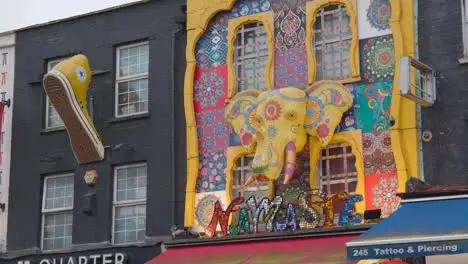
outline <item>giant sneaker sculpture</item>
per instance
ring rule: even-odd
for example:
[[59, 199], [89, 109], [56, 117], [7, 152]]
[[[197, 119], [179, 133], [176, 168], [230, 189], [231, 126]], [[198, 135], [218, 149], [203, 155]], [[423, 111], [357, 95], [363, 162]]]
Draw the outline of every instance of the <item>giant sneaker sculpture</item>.
[[100, 137], [95, 128], [87, 109], [87, 102], [86, 97], [89, 84], [91, 80], [91, 73], [88, 60], [84, 55], [77, 55], [63, 61], [58, 64], [44, 76], [43, 81], [45, 91], [55, 109], [63, 121], [68, 133], [72, 149], [75, 156], [79, 163], [83, 164], [101, 160], [104, 158], [104, 148]]

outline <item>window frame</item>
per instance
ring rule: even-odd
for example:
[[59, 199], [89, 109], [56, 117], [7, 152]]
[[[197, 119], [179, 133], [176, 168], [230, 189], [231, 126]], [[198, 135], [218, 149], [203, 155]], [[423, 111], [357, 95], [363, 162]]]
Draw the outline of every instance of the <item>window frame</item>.
[[[141, 241], [120, 243], [115, 243], [115, 224], [116, 208], [121, 207], [145, 205], [146, 210], [145, 215], [145, 219], [147, 219], [147, 202], [148, 188], [148, 184], [146, 184], [146, 198], [144, 199], [129, 200], [121, 201], [117, 201], [117, 181], [118, 183], [117, 174], [118, 169], [126, 169], [144, 166], [146, 167], [146, 179], [148, 179], [148, 166], [146, 162], [141, 162], [139, 163], [135, 163], [124, 165], [115, 166], [113, 169], [113, 175], [114, 173], [113, 180], [113, 188], [112, 211], [112, 220], [111, 241], [112, 245], [131, 245], [135, 244], [144, 243], [145, 240]], [[146, 234], [147, 228], [145, 224], [145, 238]]]
[[[41, 215], [41, 234], [40, 245], [41, 251], [48, 252], [54, 251], [58, 251], [71, 248], [71, 244], [69, 248], [56, 249], [44, 249], [44, 244], [45, 222], [45, 217], [48, 215], [52, 215], [60, 213], [66, 213], [68, 212], [72, 214], [72, 229], [73, 227], [73, 215], [75, 198], [74, 192], [75, 188], [74, 183], [74, 173], [60, 173], [62, 174], [57, 174], [45, 176], [44, 179], [42, 188], [43, 194], [42, 192]], [[73, 181], [72, 196], [72, 207], [66, 207], [58, 209], [45, 209], [45, 205], [47, 189], [47, 184], [48, 180], [53, 179], [60, 178], [64, 178], [67, 177], [71, 177]], [[72, 242], [73, 240], [73, 231], [72, 233]]]
[[[149, 41], [142, 41], [130, 44], [118, 46], [116, 48], [116, 61], [115, 84], [115, 98], [114, 105], [115, 103], [114, 112], [114, 118], [122, 118], [139, 115], [145, 114], [149, 112], [149, 82], [147, 87], [148, 99], [147, 103], [148, 105], [147, 110], [129, 114], [118, 115], [119, 103], [118, 104], [119, 89], [119, 84], [123, 82], [129, 82], [144, 79], [146, 78], [149, 81], [149, 66], [150, 62], [149, 57], [150, 50]], [[125, 49], [142, 46], [148, 45], [148, 71], [145, 73], [140, 73], [123, 77], [120, 76], [120, 50]]]
[[[49, 97], [45, 93], [46, 100], [45, 119], [45, 129], [48, 130], [54, 130], [65, 129], [65, 126], [63, 121], [59, 115], [59, 117], [62, 124], [63, 125], [57, 126], [49, 126], [49, 115], [50, 111], [49, 110], [50, 106], [54, 107], [53, 106], [50, 101]], [[68, 58], [69, 57], [64, 57], [66, 58], [55, 59], [47, 61], [47, 71], [53, 70], [51, 69], [54, 67], [51, 67], [52, 64], [57, 63], [57, 64], [64, 60]]]
[[[242, 193], [242, 197], [246, 200], [251, 197], [245, 197], [245, 192], [266, 192], [266, 196], [264, 196], [268, 198], [269, 190], [270, 192], [268, 182], [261, 183], [257, 182], [253, 182], [251, 185], [258, 183], [258, 186], [250, 186], [244, 187], [243, 184], [239, 185], [235, 185], [236, 179], [236, 173], [237, 171], [241, 172], [243, 177], [245, 177], [245, 173], [249, 170], [248, 165], [244, 164], [245, 158], [252, 158], [252, 162], [253, 164], [253, 159], [255, 155], [255, 153], [250, 153], [248, 154], [244, 154], [238, 157], [234, 160], [234, 165], [232, 173], [233, 173], [233, 182], [230, 188], [231, 188], [231, 193], [233, 194], [238, 193]], [[242, 166], [240, 167], [237, 166], [237, 161], [242, 158]], [[249, 169], [252, 171], [253, 172], [252, 168]], [[261, 197], [262, 199], [265, 197]], [[257, 203], [259, 202], [258, 200]]]
[[350, 21], [349, 26], [351, 30], [352, 37], [349, 52], [349, 59], [350, 75], [351, 77], [343, 79], [334, 79], [343, 84], [361, 81], [360, 70], [359, 45], [359, 40], [357, 20], [358, 20], [357, 4], [356, 0], [316, 0], [307, 2], [306, 7], [307, 16], [306, 29], [306, 46], [308, 61], [308, 79], [309, 85], [313, 84], [317, 79], [317, 70], [316, 59], [314, 50], [315, 46], [313, 42], [315, 33], [314, 30], [314, 26], [317, 16], [321, 9], [331, 5], [343, 5], [349, 17]]
[[227, 90], [228, 88], [227, 97], [228, 102], [236, 94], [237, 86], [237, 77], [236, 73], [237, 71], [234, 67], [235, 43], [238, 31], [244, 24], [255, 23], [262, 23], [267, 36], [267, 41], [268, 53], [264, 76], [266, 88], [267, 91], [273, 89], [273, 80], [274, 72], [273, 68], [274, 48], [273, 14], [273, 11], [268, 11], [264, 12], [236, 18], [230, 19], [228, 23], [228, 36], [227, 41], [228, 45], [227, 60], [227, 75], [228, 77]]
[[[244, 89], [240, 90], [239, 84], [240, 80], [239, 75], [244, 73], [238, 70], [240, 66], [245, 73], [246, 62], [253, 60], [257, 60], [265, 58], [265, 68], [266, 70], [269, 53], [268, 55], [268, 36], [265, 29], [265, 25], [260, 22], [248, 22], [250, 23], [245, 23], [240, 26], [239, 27], [236, 33], [236, 39], [233, 47], [234, 51], [234, 55], [233, 62], [235, 65], [234, 69], [236, 77], [236, 81], [235, 94], [246, 90], [255, 89], [261, 91], [266, 91], [266, 87], [265, 70], [263, 73], [263, 81], [264, 89], [260, 88], [260, 78], [256, 78], [254, 77], [256, 85], [252, 88], [246, 87], [245, 82], [243, 85]], [[259, 51], [259, 49], [257, 49], [249, 55], [245, 55], [245, 51], [247, 47], [245, 43], [246, 35], [251, 32], [254, 34], [256, 41], [261, 35], [256, 33], [261, 29], [263, 31], [265, 38], [265, 46], [267, 50], [267, 55], [262, 55]], [[239, 47], [237, 41], [240, 35], [242, 44]], [[244, 27], [247, 25], [255, 25], [249, 28]], [[243, 55], [238, 55], [240, 51]], [[244, 79], [240, 81], [246, 82]], [[254, 72], [258, 74], [256, 70]]]

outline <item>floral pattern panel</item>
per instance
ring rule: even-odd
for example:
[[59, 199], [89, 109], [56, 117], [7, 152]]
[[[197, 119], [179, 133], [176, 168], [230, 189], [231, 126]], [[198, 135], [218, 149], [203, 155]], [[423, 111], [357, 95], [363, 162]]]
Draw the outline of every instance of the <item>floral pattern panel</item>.
[[308, 81], [307, 64], [307, 54], [304, 48], [292, 48], [286, 51], [276, 50], [275, 55], [275, 61], [274, 68], [275, 72], [274, 76], [275, 78], [275, 82], [274, 87], [278, 89], [291, 86], [303, 89], [307, 88]]
[[226, 166], [227, 162], [224, 150], [219, 150], [209, 155], [201, 154], [200, 157], [199, 176], [197, 182], [197, 186], [196, 191], [197, 193], [219, 191], [225, 189], [226, 183]]
[[366, 202], [365, 200], [367, 210], [377, 209], [381, 209], [382, 215], [388, 215], [392, 213], [397, 209], [399, 205], [400, 199], [397, 195], [398, 189], [398, 179], [397, 175], [394, 171], [393, 173], [367, 175], [365, 178], [365, 194]]
[[358, 0], [358, 24], [359, 38], [362, 39], [384, 35], [391, 34], [390, 23], [392, 12], [390, 2], [390, 0]]
[[196, 70], [194, 78], [195, 82], [194, 89], [194, 107], [196, 112], [214, 109], [224, 108], [224, 103], [226, 99], [227, 89], [227, 79], [226, 75], [227, 71], [227, 67], [225, 66], [216, 67]]
[[199, 149], [201, 153], [212, 153], [220, 149], [225, 149], [228, 145], [229, 137], [229, 133], [230, 127], [224, 117], [224, 109], [218, 109], [214, 110], [210, 110], [196, 113], [197, 131], [199, 139]]
[[390, 133], [387, 129], [386, 131], [380, 131], [368, 133], [363, 133], [363, 147], [364, 169], [365, 175], [371, 174], [384, 173], [395, 172], [396, 168], [395, 161], [391, 145]]
[[229, 18], [235, 18], [254, 14], [269, 11], [271, 10], [271, 7], [270, 0], [237, 0], [232, 9], [229, 13]]
[[378, 37], [360, 40], [361, 62], [361, 69], [362, 81], [368, 83], [387, 81], [393, 81], [395, 70], [395, 58], [394, 43], [392, 35], [387, 35]]
[[362, 132], [375, 132], [390, 129], [390, 111], [393, 82], [383, 82], [381, 83], [365, 84], [357, 86], [356, 90], [357, 96], [357, 104], [360, 106], [357, 114], [359, 122], [359, 126], [362, 130]]
[[304, 48], [305, 46], [306, 31], [305, 27], [306, 21], [306, 11], [305, 13], [306, 0], [271, 0], [274, 14], [274, 21], [275, 43], [276, 50], [285, 51], [294, 48]]

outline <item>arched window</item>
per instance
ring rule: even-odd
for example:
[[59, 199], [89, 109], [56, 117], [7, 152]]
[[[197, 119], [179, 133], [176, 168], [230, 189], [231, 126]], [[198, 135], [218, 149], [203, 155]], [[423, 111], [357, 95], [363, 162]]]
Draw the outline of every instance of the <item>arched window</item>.
[[244, 90], [251, 89], [266, 90], [265, 71], [267, 63], [268, 53], [267, 36], [262, 23], [254, 22], [256, 23], [251, 23], [243, 24], [237, 31], [234, 49], [234, 66], [236, 77], [236, 93]]
[[[317, 184], [326, 196], [329, 197], [334, 194], [345, 193], [352, 195], [356, 194], [357, 179], [358, 175], [355, 165], [356, 159], [352, 152], [351, 146], [344, 143], [330, 145], [329, 146], [321, 150], [320, 159], [318, 163], [318, 184]], [[335, 207], [335, 221], [337, 221], [342, 207], [343, 207], [344, 201], [336, 201]]]
[[356, 0], [315, 0], [307, 2], [307, 39], [306, 43], [308, 56], [309, 68], [309, 84], [319, 80], [335, 80], [344, 83], [354, 82], [360, 80], [359, 60], [359, 42], [357, 22]]
[[313, 44], [316, 61], [316, 72], [317, 70], [316, 80], [323, 80], [330, 79], [339, 80], [349, 78], [351, 77], [350, 64], [349, 57], [352, 38], [352, 34], [350, 26], [350, 19], [343, 5], [330, 5], [323, 8], [317, 13], [317, 17], [314, 26], [314, 33]]

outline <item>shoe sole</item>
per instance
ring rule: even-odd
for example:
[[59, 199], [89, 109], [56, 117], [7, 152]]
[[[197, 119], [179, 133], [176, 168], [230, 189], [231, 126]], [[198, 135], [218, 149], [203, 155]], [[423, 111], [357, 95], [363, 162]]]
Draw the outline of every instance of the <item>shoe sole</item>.
[[104, 156], [104, 148], [98, 136], [87, 120], [72, 90], [71, 85], [65, 75], [56, 70], [52, 70], [44, 76], [44, 89], [52, 104], [63, 121], [69, 136], [71, 146], [76, 159], [82, 164], [103, 160]]

